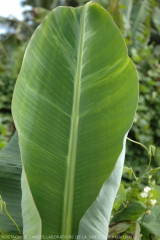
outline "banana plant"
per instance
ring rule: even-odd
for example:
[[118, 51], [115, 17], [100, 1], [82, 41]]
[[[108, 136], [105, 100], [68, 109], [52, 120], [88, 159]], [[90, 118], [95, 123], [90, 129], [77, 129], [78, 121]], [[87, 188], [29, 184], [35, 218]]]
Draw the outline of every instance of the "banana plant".
[[[127, 54], [127, 49], [123, 37], [108, 12], [96, 3], [89, 2], [84, 6], [76, 8], [64, 7], [59, 7], [50, 12], [34, 33], [28, 45], [14, 92], [12, 104], [12, 112], [17, 131], [22, 165], [22, 176], [21, 180], [22, 196], [21, 202], [23, 223], [23, 234], [26, 240], [31, 236], [35, 237], [57, 235], [64, 239], [68, 236], [90, 239], [91, 236], [97, 236], [101, 239], [106, 239], [108, 234], [108, 227], [113, 203], [120, 184], [125, 154], [125, 146], [127, 134], [132, 124], [138, 101], [138, 84], [135, 66]], [[8, 154], [6, 149], [4, 155]]]

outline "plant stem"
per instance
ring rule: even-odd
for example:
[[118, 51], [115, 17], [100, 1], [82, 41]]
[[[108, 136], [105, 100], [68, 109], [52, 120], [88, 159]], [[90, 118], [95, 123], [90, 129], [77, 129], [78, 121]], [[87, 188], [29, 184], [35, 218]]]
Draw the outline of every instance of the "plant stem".
[[149, 149], [148, 151], [147, 147], [140, 143], [133, 140], [129, 138], [127, 138], [128, 140], [141, 146], [148, 152], [149, 155]]
[[142, 144], [129, 138], [127, 138], [128, 140], [141, 146], [147, 151], [149, 158], [149, 162], [146, 172], [148, 171], [151, 163], [151, 158], [152, 156], [150, 152], [145, 145]]
[[149, 163], [147, 169], [148, 172], [151, 162], [151, 157], [152, 157], [150, 153], [149, 156]]
[[132, 173], [135, 179], [136, 181], [137, 179], [137, 178], [132, 168]]

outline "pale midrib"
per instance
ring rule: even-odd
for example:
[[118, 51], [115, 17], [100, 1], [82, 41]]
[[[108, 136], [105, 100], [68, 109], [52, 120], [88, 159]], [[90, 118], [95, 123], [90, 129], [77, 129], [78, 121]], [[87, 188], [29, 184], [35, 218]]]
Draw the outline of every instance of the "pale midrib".
[[81, 22], [80, 34], [79, 45], [78, 43], [77, 62], [77, 67], [75, 75], [74, 84], [74, 89], [73, 104], [71, 120], [71, 127], [69, 143], [69, 148], [67, 160], [67, 164], [66, 177], [65, 185], [64, 200], [62, 218], [62, 235], [71, 235], [72, 233], [73, 208], [74, 200], [74, 190], [75, 176], [76, 158], [77, 144], [78, 138], [78, 134], [79, 112], [80, 96], [81, 82], [82, 63], [83, 53], [84, 37], [85, 23], [85, 16], [87, 9], [87, 5], [84, 10]]

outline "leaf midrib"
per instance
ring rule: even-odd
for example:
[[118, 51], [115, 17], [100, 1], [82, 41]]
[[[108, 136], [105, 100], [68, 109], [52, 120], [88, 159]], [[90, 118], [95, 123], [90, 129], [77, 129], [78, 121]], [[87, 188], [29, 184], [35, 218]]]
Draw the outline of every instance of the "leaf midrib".
[[71, 235], [72, 233], [73, 208], [74, 200], [74, 190], [75, 176], [76, 158], [77, 144], [78, 138], [78, 134], [79, 112], [80, 96], [81, 86], [81, 78], [82, 70], [83, 48], [84, 43], [85, 21], [85, 17], [88, 6], [88, 4], [86, 4], [81, 21], [80, 31], [80, 35], [77, 54], [77, 66], [75, 74], [74, 84], [74, 88], [73, 105], [71, 119], [71, 126], [69, 144], [69, 149], [67, 159], [66, 180], [65, 178], [64, 200], [63, 206], [62, 221], [62, 232], [61, 234], [65, 236], [67, 235]]

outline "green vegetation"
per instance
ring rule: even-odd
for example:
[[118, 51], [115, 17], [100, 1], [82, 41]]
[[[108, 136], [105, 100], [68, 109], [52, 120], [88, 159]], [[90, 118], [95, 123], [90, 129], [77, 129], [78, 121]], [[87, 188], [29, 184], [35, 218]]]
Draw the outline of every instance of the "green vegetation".
[[[160, 171], [160, 167], [155, 169], [149, 170], [150, 163], [153, 156], [155, 156], [155, 146], [150, 145], [148, 150], [144, 145], [137, 142], [134, 143], [142, 146], [146, 151], [148, 155], [150, 161], [145, 173], [138, 178], [134, 172], [132, 168], [124, 167], [123, 170], [123, 175], [128, 174], [129, 180], [133, 179], [133, 183], [128, 187], [126, 187], [121, 183], [120, 187], [114, 202], [110, 224], [109, 233], [109, 239], [114, 239], [114, 235], [120, 238], [118, 239], [125, 239], [128, 235], [132, 239], [141, 239], [141, 238], [145, 240], [150, 239], [159, 239], [160, 233], [159, 226], [158, 222], [159, 222], [160, 211], [159, 207], [160, 203], [160, 186], [158, 186], [156, 180], [155, 175]], [[147, 182], [147, 187], [142, 185]]]
[[[19, 149], [15, 152], [13, 145], [17, 140], [16, 136], [2, 152], [2, 165], [8, 162], [13, 150], [15, 155], [14, 162], [21, 158], [23, 165], [22, 182], [22, 203], [23, 235], [28, 236], [51, 235], [74, 236], [78, 235], [78, 226], [80, 235], [98, 235], [107, 237], [109, 221], [113, 203], [120, 183], [124, 160], [126, 135], [132, 124], [138, 101], [138, 78], [134, 64], [127, 55], [127, 49], [123, 37], [109, 14], [99, 4], [87, 3], [84, 7], [74, 8], [57, 8], [49, 13], [47, 17], [34, 33], [28, 45], [20, 73], [17, 80], [12, 103], [12, 112], [18, 135], [20, 151], [20, 156], [16, 160]], [[8, 220], [2, 217], [3, 231], [6, 232]], [[0, 185], [7, 185], [9, 192], [12, 186], [2, 179]], [[99, 211], [102, 217], [101, 221], [94, 211]], [[92, 20], [96, 14], [96, 24], [92, 24]], [[92, 218], [96, 226], [93, 231]], [[13, 193], [13, 197], [18, 198], [17, 194]], [[115, 36], [116, 41], [112, 41]], [[100, 235], [99, 228], [102, 231]]]
[[[91, 233], [96, 236], [99, 226], [102, 234], [107, 234], [107, 227], [109, 223], [109, 239], [114, 239], [114, 235], [125, 240], [128, 236], [132, 239], [158, 240], [160, 236], [158, 224], [159, 220], [160, 188], [160, 176], [159, 172], [160, 158], [160, 60], [160, 1], [148, 0], [104, 0], [94, 1], [100, 4], [110, 13], [123, 35], [128, 48], [128, 54], [136, 65], [139, 79], [139, 103], [133, 125], [129, 133], [129, 138], [144, 144], [146, 147], [137, 146], [134, 142], [127, 141], [126, 160], [121, 184], [116, 197], [121, 174], [117, 169], [119, 163], [122, 169], [122, 159], [117, 162], [117, 168], [113, 169], [117, 158], [113, 160], [112, 165], [105, 162], [95, 168], [99, 172], [90, 180], [94, 186], [94, 191], [88, 189], [78, 196], [84, 204], [74, 218], [74, 235], [78, 230], [78, 225], [81, 218], [79, 234], [84, 235], [89, 234], [92, 227], [92, 218], [98, 227]], [[52, 177], [49, 177], [48, 166], [45, 174], [40, 170], [46, 168], [46, 158], [50, 159], [50, 149], [63, 144], [58, 141], [63, 140], [64, 136], [58, 138], [58, 126], [54, 132], [51, 127], [59, 125], [47, 114], [48, 105], [44, 104], [46, 97], [49, 105], [50, 99], [49, 86], [46, 91], [44, 85], [34, 85], [34, 81], [25, 83], [28, 76], [32, 72], [32, 80], [34, 72], [27, 70], [32, 63], [30, 59], [31, 51], [23, 65], [15, 93], [13, 108], [14, 119], [20, 138], [20, 144], [27, 178], [23, 170], [22, 185], [23, 194], [22, 203], [22, 214], [20, 209], [21, 195], [20, 179], [21, 173], [21, 167], [19, 149], [16, 134], [7, 146], [7, 144], [15, 130], [11, 114], [11, 102], [14, 86], [20, 70], [24, 53], [31, 36], [36, 28], [42, 21], [49, 11], [59, 5], [71, 6], [76, 7], [84, 4], [88, 1], [77, 0], [55, 1], [42, 1], [22, 1], [23, 5], [30, 4], [34, 9], [24, 12], [24, 22], [13, 19], [0, 18], [0, 23], [8, 29], [1, 37], [0, 51], [2, 58], [0, 66], [0, 149], [4, 148], [0, 154], [0, 162], [2, 167], [0, 173], [0, 196], [0, 206], [3, 210], [5, 205], [10, 218], [4, 212], [0, 217], [0, 230], [2, 235], [8, 234], [19, 235], [16, 225], [21, 232], [23, 231], [22, 216], [25, 223], [25, 234], [41, 235], [41, 230], [45, 235], [50, 221], [47, 214], [54, 214], [54, 209], [51, 203], [54, 198], [54, 191], [60, 192], [58, 188], [51, 193], [51, 199], [46, 198], [47, 192], [62, 179], [62, 174], [65, 179], [65, 173], [59, 171], [60, 176], [56, 178], [55, 172], [51, 172]], [[125, 126], [123, 134], [113, 143], [110, 136], [107, 140], [107, 144], [114, 144], [118, 157], [122, 143], [122, 138], [132, 122], [128, 107], [133, 111], [133, 106], [126, 95], [126, 108], [125, 117], [128, 121], [128, 126], [126, 121], [116, 122], [118, 131], [120, 124]], [[101, 205], [102, 197], [107, 203], [109, 196], [112, 203], [115, 200], [112, 210], [112, 204], [105, 210], [106, 218], [112, 213], [111, 219], [103, 222], [99, 220], [96, 209]], [[40, 46], [47, 52], [47, 56], [59, 45], [64, 45], [63, 54], [70, 53], [69, 46], [63, 43], [63, 36], [62, 43], [57, 41], [52, 50], [43, 45], [37, 46], [35, 38], [30, 43], [36, 47], [36, 56], [40, 57]], [[48, 70], [49, 65], [46, 59], [41, 59], [42, 63], [39, 72], [36, 68], [37, 82], [42, 75], [49, 78], [51, 70], [47, 73], [43, 66]], [[100, 200], [96, 200], [85, 216], [82, 215], [95, 199], [102, 184], [110, 174], [102, 189]], [[68, 211], [70, 221], [66, 225], [64, 216], [63, 233], [71, 233], [69, 225], [72, 221], [70, 211]], [[53, 182], [44, 189], [42, 184], [47, 175], [49, 180], [53, 178]], [[40, 96], [36, 95], [43, 90], [44, 100], [43, 105], [40, 101]], [[66, 61], [63, 67], [59, 63], [60, 71], [69, 76], [67, 71], [62, 68], [66, 66]], [[34, 149], [28, 140], [26, 141], [24, 135], [32, 142], [36, 141], [37, 147]], [[38, 102], [41, 109], [47, 110], [45, 112], [39, 111], [33, 105]], [[113, 187], [110, 183], [113, 178], [115, 186], [114, 193], [108, 195]], [[68, 105], [61, 107], [64, 112], [70, 113], [70, 109]], [[38, 161], [41, 161], [41, 168], [34, 174]], [[101, 96], [96, 88], [96, 92], [90, 92], [91, 96]], [[85, 127], [86, 138], [90, 136], [89, 127]], [[36, 92], [34, 100], [30, 91], [30, 87]], [[99, 146], [92, 142], [92, 148], [99, 147], [102, 141], [98, 141]], [[45, 155], [41, 152], [41, 146], [48, 150]], [[97, 120], [92, 123], [91, 118], [87, 118], [92, 128]], [[33, 129], [31, 122], [34, 122], [34, 129], [35, 135], [31, 136]], [[99, 120], [98, 127], [104, 119], [103, 115]], [[67, 216], [67, 199], [66, 206], [62, 204]], [[57, 93], [63, 98], [63, 89]], [[135, 85], [127, 89], [132, 93]], [[100, 45], [107, 49], [105, 41]], [[35, 166], [32, 160], [37, 158], [39, 156]], [[32, 216], [26, 213], [32, 208]], [[32, 200], [31, 191], [34, 197], [35, 204]], [[89, 200], [86, 192], [91, 193]], [[36, 38], [40, 40], [41, 34], [38, 38], [38, 29]], [[84, 102], [90, 104], [84, 96]], [[98, 105], [99, 112], [103, 105]], [[27, 179], [32, 190], [28, 188]], [[35, 59], [35, 67], [39, 64]], [[104, 157], [100, 154], [102, 163]], [[106, 173], [106, 163], [109, 167]], [[101, 44], [96, 40], [95, 45]], [[74, 147], [74, 138], [71, 146]], [[53, 75], [59, 74], [57, 70]], [[25, 106], [21, 112], [22, 104]], [[77, 109], [75, 105], [75, 118]], [[56, 119], [61, 119], [58, 114]], [[58, 218], [61, 213], [56, 213]], [[102, 22], [98, 26], [104, 26]], [[24, 83], [21, 83], [24, 75]], [[58, 103], [58, 109], [62, 104]], [[85, 182], [89, 181], [86, 176]], [[74, 67], [70, 72], [74, 72]], [[92, 73], [96, 69], [91, 69]], [[81, 152], [85, 152], [82, 147]], [[68, 203], [73, 202], [68, 199]], [[68, 167], [68, 176], [70, 175]], [[105, 169], [105, 178], [103, 173]], [[10, 191], [11, 187], [14, 191]], [[61, 208], [59, 204], [59, 212]]]

